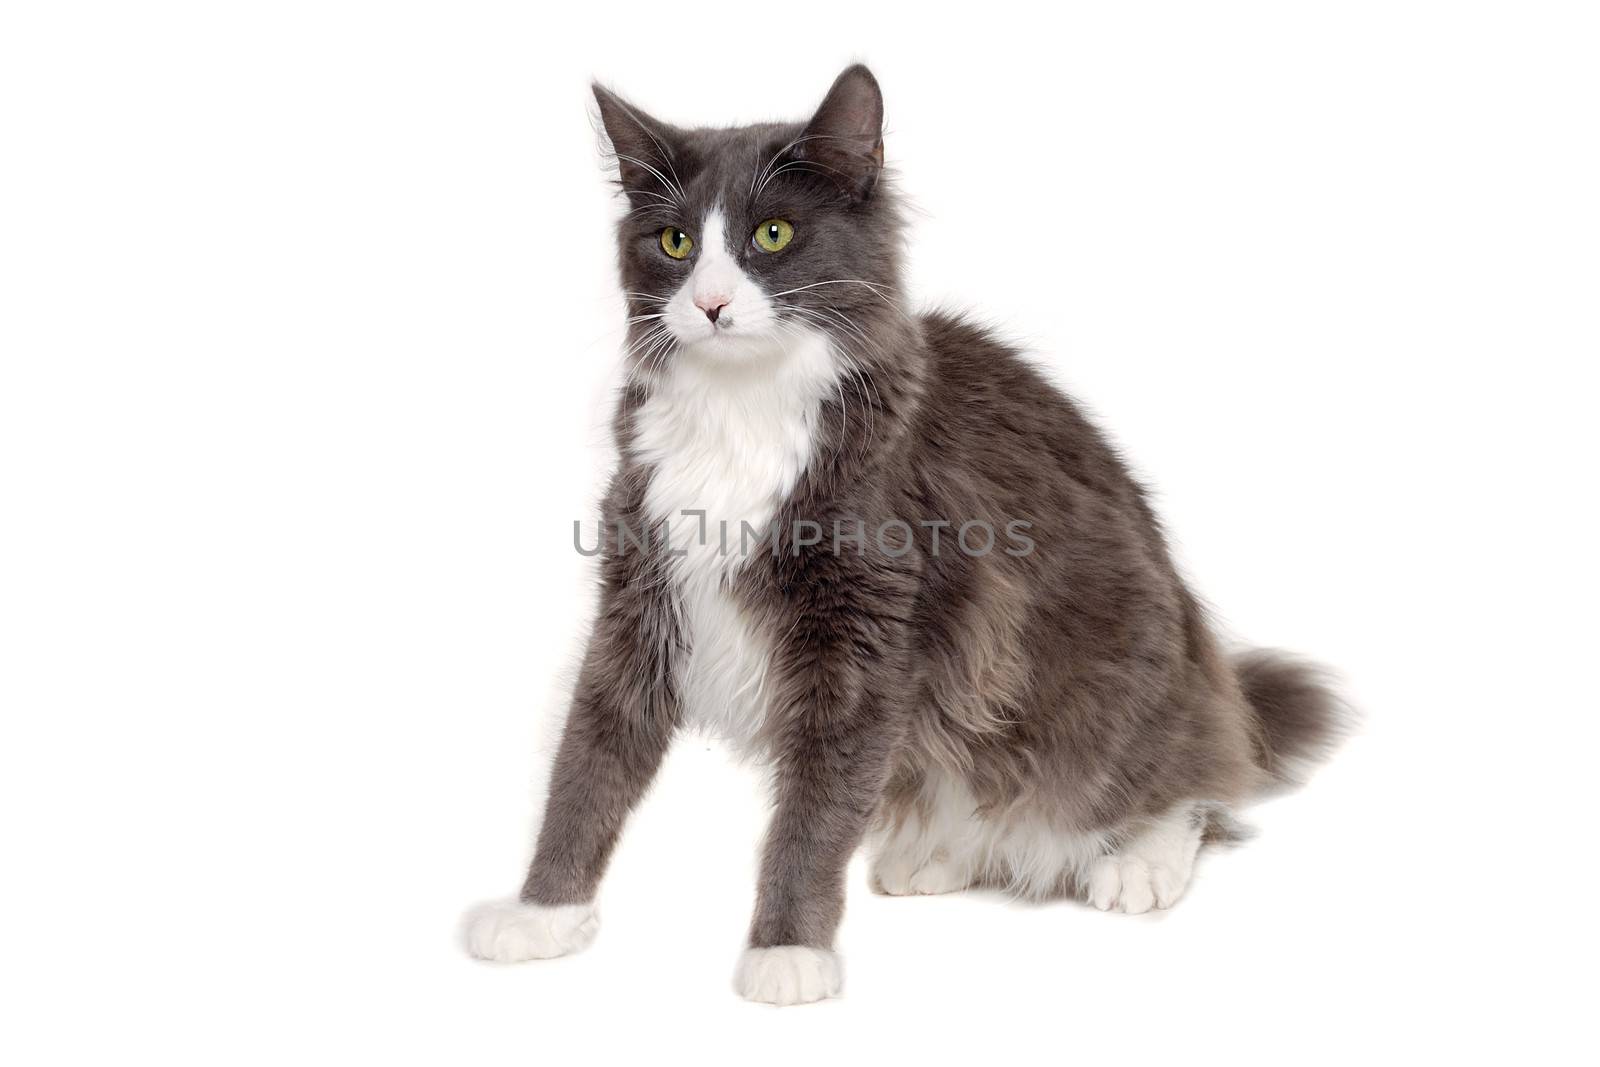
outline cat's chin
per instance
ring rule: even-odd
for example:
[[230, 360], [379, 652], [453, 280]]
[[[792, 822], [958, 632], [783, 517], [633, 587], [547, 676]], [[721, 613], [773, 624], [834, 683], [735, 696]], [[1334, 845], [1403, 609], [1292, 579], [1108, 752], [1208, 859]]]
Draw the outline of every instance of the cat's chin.
[[708, 365], [745, 366], [782, 359], [791, 346], [785, 344], [783, 339], [768, 333], [746, 332], [730, 330], [719, 330], [713, 334], [689, 343], [680, 343], [678, 350], [679, 355]]

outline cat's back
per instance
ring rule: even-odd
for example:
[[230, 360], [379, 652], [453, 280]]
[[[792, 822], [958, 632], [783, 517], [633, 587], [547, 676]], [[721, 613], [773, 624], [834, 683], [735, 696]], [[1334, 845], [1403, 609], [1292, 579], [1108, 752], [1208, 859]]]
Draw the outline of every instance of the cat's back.
[[921, 463], [930, 470], [958, 471], [1019, 506], [1054, 500], [1063, 506], [1086, 494], [1107, 505], [1133, 513], [1154, 532], [1154, 521], [1140, 488], [1113, 447], [1071, 398], [1033, 366], [1020, 350], [987, 327], [958, 312], [934, 309], [919, 316], [926, 361], [925, 388], [916, 438], [922, 447]]

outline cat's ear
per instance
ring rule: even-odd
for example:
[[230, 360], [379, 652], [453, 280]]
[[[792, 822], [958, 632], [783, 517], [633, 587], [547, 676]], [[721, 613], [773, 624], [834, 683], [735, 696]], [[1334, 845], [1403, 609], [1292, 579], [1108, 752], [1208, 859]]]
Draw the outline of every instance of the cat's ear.
[[609, 151], [617, 162], [619, 182], [630, 197], [661, 195], [675, 201], [681, 197], [681, 189], [676, 179], [674, 166], [675, 144], [682, 134], [675, 128], [651, 117], [596, 83], [592, 87]]
[[793, 150], [796, 156], [814, 163], [825, 175], [833, 178], [852, 199], [863, 199], [871, 193], [883, 169], [883, 101], [877, 81], [865, 65], [857, 64], [842, 71]]

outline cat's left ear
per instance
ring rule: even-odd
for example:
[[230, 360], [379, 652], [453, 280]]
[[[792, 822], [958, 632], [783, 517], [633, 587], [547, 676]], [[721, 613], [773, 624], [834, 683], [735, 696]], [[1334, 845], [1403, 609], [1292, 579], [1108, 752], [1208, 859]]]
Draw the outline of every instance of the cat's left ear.
[[795, 156], [813, 162], [853, 199], [860, 200], [870, 195], [881, 174], [883, 166], [883, 105], [881, 91], [875, 78], [865, 65], [855, 64], [840, 74], [793, 150]]
[[607, 140], [616, 159], [620, 184], [631, 198], [662, 196], [675, 201], [682, 195], [673, 168], [674, 145], [681, 133], [677, 129], [651, 117], [596, 83], [592, 87]]

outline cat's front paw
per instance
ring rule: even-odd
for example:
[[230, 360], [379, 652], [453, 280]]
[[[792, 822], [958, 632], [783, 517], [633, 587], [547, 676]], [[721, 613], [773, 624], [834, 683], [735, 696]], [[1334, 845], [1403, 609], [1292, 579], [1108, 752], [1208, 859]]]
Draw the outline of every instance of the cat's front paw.
[[838, 995], [842, 986], [842, 972], [838, 955], [828, 950], [804, 946], [778, 946], [747, 949], [741, 958], [735, 976], [735, 988], [744, 999], [781, 1006], [813, 1002]]
[[599, 923], [596, 909], [590, 904], [551, 906], [540, 906], [510, 900], [483, 903], [469, 911], [462, 927], [467, 952], [480, 959], [506, 963], [558, 957], [580, 951], [589, 945], [597, 932]]

